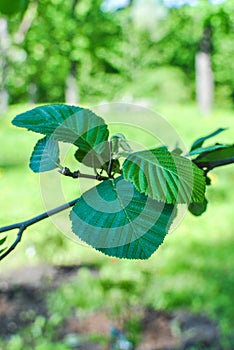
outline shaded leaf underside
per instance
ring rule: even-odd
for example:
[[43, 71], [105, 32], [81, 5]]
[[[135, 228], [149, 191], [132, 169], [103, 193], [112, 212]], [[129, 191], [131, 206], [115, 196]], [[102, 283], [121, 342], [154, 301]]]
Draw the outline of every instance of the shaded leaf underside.
[[36, 144], [32, 153], [30, 160], [30, 168], [35, 172], [43, 172], [48, 171], [54, 169], [58, 167], [59, 161], [59, 149], [58, 142], [51, 138], [44, 137], [44, 138], [39, 140]]
[[201, 154], [195, 159], [193, 161], [197, 166], [202, 167], [206, 167], [212, 169], [217, 166], [234, 163], [234, 145], [221, 145], [218, 149], [214, 149], [210, 151], [205, 152]]

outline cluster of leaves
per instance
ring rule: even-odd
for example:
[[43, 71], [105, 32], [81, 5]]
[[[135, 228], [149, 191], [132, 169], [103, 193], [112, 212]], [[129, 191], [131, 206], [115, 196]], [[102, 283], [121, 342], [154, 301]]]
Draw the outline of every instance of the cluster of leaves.
[[[30, 161], [30, 168], [35, 172], [43, 172], [58, 168], [59, 172], [65, 175], [77, 178], [82, 176], [95, 179], [102, 182], [83, 194], [77, 201], [70, 214], [73, 232], [81, 239], [96, 249], [108, 255], [120, 258], [137, 259], [147, 259], [159, 246], [168, 232], [177, 213], [176, 207], [181, 204], [187, 204], [191, 213], [195, 215], [200, 215], [206, 210], [207, 202], [205, 195], [206, 185], [211, 184], [207, 173], [215, 167], [234, 162], [234, 146], [217, 144], [207, 147], [203, 147], [203, 142], [225, 129], [220, 129], [213, 133], [194, 142], [189, 153], [183, 157], [181, 149], [169, 151], [166, 146], [160, 147], [154, 149], [134, 152], [122, 134], [116, 134], [110, 137], [108, 128], [103, 119], [87, 109], [59, 104], [38, 107], [14, 117], [13, 124], [44, 135], [36, 144], [32, 153]], [[75, 157], [77, 161], [93, 169], [95, 175], [81, 174], [79, 170], [73, 172], [60, 164], [59, 153], [59, 142], [66, 142], [76, 146]]]

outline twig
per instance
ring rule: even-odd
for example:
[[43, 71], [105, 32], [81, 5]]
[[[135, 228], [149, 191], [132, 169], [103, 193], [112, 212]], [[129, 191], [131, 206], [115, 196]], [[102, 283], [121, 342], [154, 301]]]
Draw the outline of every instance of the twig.
[[84, 174], [79, 171], [79, 170], [72, 172], [69, 168], [65, 167], [58, 171], [62, 174], [62, 175], [74, 178], [75, 179], [79, 178], [83, 178], [92, 179], [100, 181], [107, 180], [109, 179], [109, 177], [103, 176], [97, 173], [96, 175]]
[[10, 225], [6, 226], [0, 228], [0, 233], [9, 231], [15, 229], [19, 229], [17, 236], [15, 240], [9, 248], [1, 255], [0, 256], [0, 261], [2, 260], [14, 250], [21, 240], [23, 233], [27, 228], [28, 227], [38, 222], [58, 213], [67, 209], [75, 205], [79, 198], [77, 198], [67, 203], [48, 211], [43, 213], [28, 220]]

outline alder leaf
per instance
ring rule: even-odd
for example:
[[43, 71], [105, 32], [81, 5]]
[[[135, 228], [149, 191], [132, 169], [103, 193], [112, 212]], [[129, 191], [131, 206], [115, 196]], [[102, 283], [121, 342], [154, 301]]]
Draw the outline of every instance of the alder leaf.
[[121, 175], [118, 178], [105, 181], [83, 194], [72, 209], [70, 216], [72, 223], [72, 230], [80, 239], [96, 249], [110, 256], [114, 256], [119, 258], [138, 259], [148, 259], [163, 241], [170, 227], [174, 217], [174, 205], [167, 204], [156, 201], [139, 193], [131, 183], [124, 180]]
[[39, 140], [36, 144], [32, 153], [30, 160], [30, 167], [35, 173], [48, 171], [54, 169], [58, 167], [60, 162], [59, 159], [59, 149], [58, 142], [51, 138], [44, 137], [44, 138]]
[[168, 203], [183, 203], [200, 202], [204, 200], [205, 186], [205, 179], [203, 171], [201, 170], [188, 159], [181, 156], [171, 154], [167, 149], [161, 147], [155, 149], [133, 153], [123, 162], [123, 175], [125, 179], [133, 183], [138, 191], [147, 195], [156, 200]]
[[76, 145], [81, 150], [83, 155], [95, 150], [96, 154], [101, 156], [105, 149], [109, 134], [107, 126], [102, 118], [98, 116], [88, 109], [68, 105], [59, 104], [40, 106], [19, 115], [14, 118], [12, 122], [15, 126], [26, 128], [29, 130], [49, 136], [58, 141], [67, 142]]

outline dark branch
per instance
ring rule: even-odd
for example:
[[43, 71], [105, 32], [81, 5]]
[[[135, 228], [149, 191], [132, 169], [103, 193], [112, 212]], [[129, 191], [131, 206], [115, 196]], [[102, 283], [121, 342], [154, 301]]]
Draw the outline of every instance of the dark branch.
[[206, 173], [206, 174], [210, 171], [216, 167], [222, 166], [234, 163], [234, 158], [228, 158], [230, 159], [208, 162], [196, 162], [196, 159], [192, 161], [199, 167], [199, 168], [204, 170]]
[[81, 174], [79, 170], [72, 172], [69, 168], [65, 167], [61, 169], [63, 170], [59, 170], [60, 173], [65, 176], [71, 177], [75, 179], [80, 178], [94, 179], [95, 180], [101, 181], [109, 179], [109, 177], [104, 176], [97, 174], [98, 175]]
[[27, 228], [28, 227], [38, 222], [58, 213], [67, 209], [75, 205], [78, 200], [78, 198], [75, 199], [67, 203], [48, 211], [43, 213], [28, 220], [10, 225], [6, 226], [0, 228], [0, 233], [9, 231], [15, 229], [19, 229], [17, 236], [15, 240], [12, 244], [4, 253], [0, 255], [0, 261], [2, 260], [14, 250], [21, 240], [22, 236], [24, 232]]

